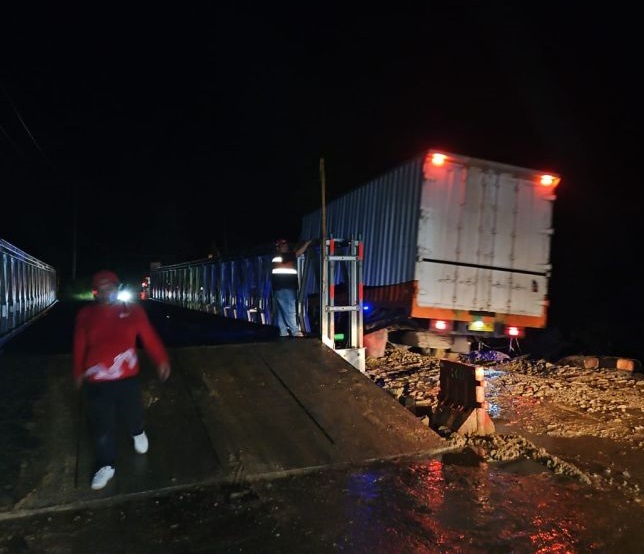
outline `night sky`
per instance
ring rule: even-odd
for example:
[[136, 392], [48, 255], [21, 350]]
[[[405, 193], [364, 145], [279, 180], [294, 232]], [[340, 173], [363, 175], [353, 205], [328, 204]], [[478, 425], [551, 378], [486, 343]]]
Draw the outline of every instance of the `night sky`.
[[640, 32], [636, 15], [617, 3], [591, 8], [588, 3], [568, 4], [499, 2], [417, 2], [353, 7], [331, 3], [247, 3], [217, 7], [120, 8], [112, 6], [30, 8], [3, 16], [0, 104], [0, 237], [57, 268], [62, 280], [72, 277], [74, 227], [77, 231], [75, 272], [82, 277], [106, 265], [131, 276], [145, 275], [150, 262], [174, 263], [252, 247], [280, 237], [298, 239], [301, 215], [319, 207], [321, 199], [319, 164], [324, 157], [328, 200], [432, 148], [558, 173], [562, 176], [555, 203], [551, 293], [551, 324], [570, 333], [596, 334], [603, 351], [641, 357], [642, 301], [640, 272], [642, 183], [640, 161], [643, 90], [639, 82]]

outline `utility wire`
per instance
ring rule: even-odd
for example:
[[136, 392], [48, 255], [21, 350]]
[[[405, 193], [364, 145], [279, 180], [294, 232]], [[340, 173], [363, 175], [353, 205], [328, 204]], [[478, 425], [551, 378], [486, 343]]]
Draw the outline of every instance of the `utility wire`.
[[5, 137], [15, 149], [22, 158], [26, 161], [28, 161], [28, 157], [26, 155], [20, 147], [11, 137], [7, 132], [4, 127], [0, 124], [0, 129]]
[[[3, 84], [0, 84], [16, 116], [33, 143], [36, 148], [40, 153], [45, 161], [51, 166], [50, 162], [40, 146], [33, 135], [23, 119], [20, 113], [14, 103], [6, 88]], [[3, 132], [12, 143], [18, 148], [15, 142], [11, 140], [3, 128]]]

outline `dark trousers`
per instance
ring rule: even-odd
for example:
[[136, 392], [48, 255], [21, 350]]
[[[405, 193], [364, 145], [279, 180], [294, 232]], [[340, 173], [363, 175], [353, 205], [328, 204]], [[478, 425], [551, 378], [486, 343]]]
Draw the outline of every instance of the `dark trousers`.
[[117, 450], [116, 445], [116, 433], [118, 423], [122, 422], [131, 437], [143, 432], [144, 414], [141, 395], [140, 382], [138, 376], [125, 379], [95, 383], [86, 382], [84, 388], [85, 393], [89, 426], [95, 445], [96, 469], [108, 465], [115, 467]]

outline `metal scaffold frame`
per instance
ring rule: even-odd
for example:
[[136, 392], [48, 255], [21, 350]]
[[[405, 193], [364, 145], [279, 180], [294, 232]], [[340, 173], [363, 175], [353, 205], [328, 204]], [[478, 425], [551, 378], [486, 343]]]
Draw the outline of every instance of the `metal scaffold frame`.
[[[320, 293], [321, 299], [320, 322], [322, 342], [344, 358], [361, 371], [365, 372], [365, 350], [363, 346], [363, 310], [364, 309], [362, 275], [363, 245], [360, 240], [328, 238], [324, 242], [324, 248], [322, 252]], [[336, 333], [337, 327], [336, 321], [339, 314], [348, 314], [348, 319], [343, 328], [344, 333]], [[336, 291], [336, 284], [343, 284], [346, 294], [341, 295], [343, 302], [339, 303]], [[336, 347], [341, 340], [345, 346], [340, 348]]]

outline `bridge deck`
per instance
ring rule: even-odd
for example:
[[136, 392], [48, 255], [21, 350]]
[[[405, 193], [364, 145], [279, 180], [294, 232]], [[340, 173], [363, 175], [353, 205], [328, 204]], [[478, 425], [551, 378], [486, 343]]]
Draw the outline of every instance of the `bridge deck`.
[[1, 511], [31, 510], [208, 481], [238, 482], [330, 465], [345, 464], [419, 453], [437, 453], [447, 448], [444, 441], [363, 374], [315, 338], [238, 344], [170, 348], [174, 375], [162, 385], [143, 355], [142, 376], [150, 450], [146, 455], [134, 454], [130, 439], [123, 434], [120, 441], [117, 474], [104, 490], [96, 492], [89, 489], [93, 459], [80, 395], [72, 388], [70, 354], [33, 355], [4, 353], [0, 358], [5, 394], [20, 395], [13, 399], [14, 421], [21, 427], [5, 434], [0, 484], [4, 492], [0, 504]]

